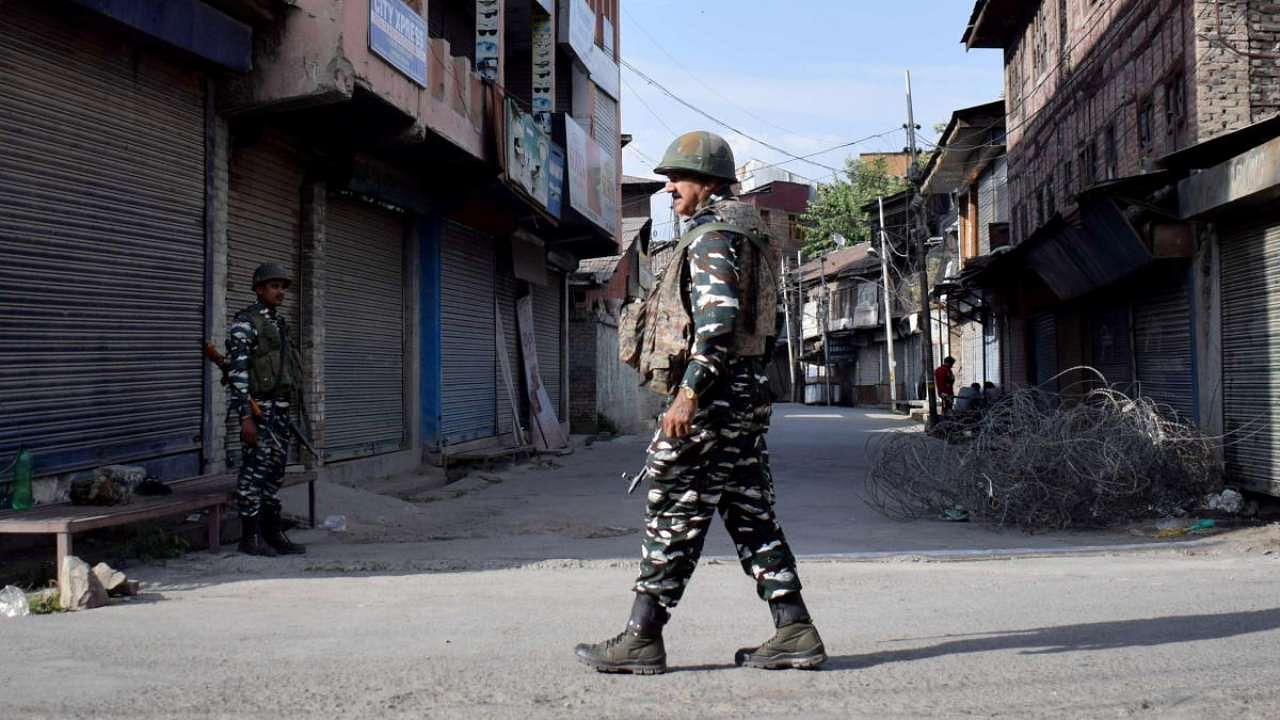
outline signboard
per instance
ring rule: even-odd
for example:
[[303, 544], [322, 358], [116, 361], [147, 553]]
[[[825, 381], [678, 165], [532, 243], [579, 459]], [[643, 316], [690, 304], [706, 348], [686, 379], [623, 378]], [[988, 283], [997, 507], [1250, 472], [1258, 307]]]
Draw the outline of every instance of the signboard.
[[593, 45], [589, 56], [586, 60], [591, 80], [603, 91], [615, 100], [620, 100], [620, 66], [614, 60], [611, 53], [597, 46]]
[[535, 0], [538, 6], [542, 7], [547, 14], [555, 14], [555, 0]]
[[499, 35], [502, 18], [502, 0], [477, 0], [476, 9], [476, 42], [475, 65], [477, 71], [484, 79], [497, 82], [500, 70], [500, 48]]
[[570, 207], [615, 238], [619, 235], [618, 194], [620, 190], [616, 162], [611, 154], [570, 117], [563, 116], [565, 127], [565, 150], [567, 157], [567, 184]]
[[400, 0], [370, 0], [369, 35], [369, 47], [372, 52], [385, 60], [407, 77], [423, 87], [427, 87], [427, 25], [417, 12]]
[[545, 132], [552, 133], [552, 115], [555, 101], [554, 70], [554, 42], [552, 20], [551, 16], [534, 13], [531, 25], [533, 61], [532, 74], [532, 104], [534, 117]]
[[509, 97], [505, 102], [506, 136], [506, 171], [509, 183], [542, 207], [554, 218], [559, 218], [562, 211], [563, 184], [565, 173], [565, 153], [539, 125], [532, 115], [522, 111]]
[[559, 23], [559, 42], [570, 46], [573, 51], [585, 64], [592, 49], [595, 45], [596, 27], [595, 14], [585, 0], [563, 0], [560, 4]]

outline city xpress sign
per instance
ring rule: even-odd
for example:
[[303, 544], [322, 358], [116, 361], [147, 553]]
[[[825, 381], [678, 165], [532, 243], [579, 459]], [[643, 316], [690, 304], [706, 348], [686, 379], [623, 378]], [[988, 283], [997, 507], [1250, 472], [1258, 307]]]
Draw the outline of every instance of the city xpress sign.
[[544, 209], [554, 218], [559, 219], [561, 215], [566, 158], [564, 150], [554, 142], [533, 115], [523, 112], [512, 99], [508, 98], [505, 103], [506, 135], [506, 170], [509, 183]]
[[400, 0], [370, 0], [369, 37], [369, 49], [422, 87], [427, 87], [427, 25], [417, 12]]

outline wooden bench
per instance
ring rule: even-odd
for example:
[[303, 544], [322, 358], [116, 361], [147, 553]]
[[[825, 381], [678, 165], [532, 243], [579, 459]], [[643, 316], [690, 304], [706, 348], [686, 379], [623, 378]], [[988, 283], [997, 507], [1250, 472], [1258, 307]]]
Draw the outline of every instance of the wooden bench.
[[[64, 503], [41, 505], [27, 511], [0, 511], [0, 534], [54, 534], [57, 541], [57, 569], [61, 568], [65, 558], [73, 553], [73, 536], [81, 532], [188, 514], [197, 511], [208, 511], [207, 523], [208, 543], [211, 552], [219, 552], [223, 507], [234, 502], [236, 476], [233, 472], [199, 477], [171, 483], [172, 495], [154, 497], [134, 496], [128, 504], [112, 506], [81, 506]], [[308, 483], [310, 525], [315, 527], [315, 474], [311, 472], [285, 474], [284, 486]]]

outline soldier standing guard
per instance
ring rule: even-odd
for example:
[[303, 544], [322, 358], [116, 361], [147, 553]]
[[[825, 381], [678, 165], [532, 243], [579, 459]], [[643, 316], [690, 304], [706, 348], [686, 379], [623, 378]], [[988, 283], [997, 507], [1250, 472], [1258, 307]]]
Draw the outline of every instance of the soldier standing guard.
[[[277, 497], [283, 479], [291, 437], [287, 422], [292, 398], [301, 386], [301, 364], [296, 352], [290, 345], [288, 328], [284, 317], [278, 311], [291, 282], [285, 268], [277, 263], [265, 263], [255, 270], [253, 282], [258, 301], [236, 314], [229, 330], [227, 342], [230, 381], [235, 389], [241, 423], [242, 459], [237, 488], [238, 511], [242, 524], [241, 552], [262, 556], [305, 553], [305, 547], [293, 543], [285, 536], [281, 521], [281, 505]], [[255, 418], [249, 397], [257, 403], [262, 413]]]
[[725, 140], [708, 132], [692, 132], [675, 139], [655, 172], [666, 176], [676, 212], [688, 222], [672, 259], [644, 304], [627, 306], [620, 329], [622, 359], [640, 371], [643, 385], [673, 396], [648, 451], [643, 476], [650, 479], [642, 555], [630, 620], [622, 633], [602, 643], [577, 645], [577, 658], [599, 671], [656, 674], [667, 670], [662, 630], [695, 569], [713, 515], [719, 511], [735, 544], [744, 571], [756, 581], [759, 597], [769, 603], [777, 633], [762, 645], [738, 650], [735, 664], [767, 669], [815, 668], [828, 658], [804, 602], [795, 560], [774, 514], [774, 491], [765, 439], [771, 413], [771, 398], [764, 362], [777, 334], [778, 255], [756, 210], [730, 194], [737, 177], [732, 152]]

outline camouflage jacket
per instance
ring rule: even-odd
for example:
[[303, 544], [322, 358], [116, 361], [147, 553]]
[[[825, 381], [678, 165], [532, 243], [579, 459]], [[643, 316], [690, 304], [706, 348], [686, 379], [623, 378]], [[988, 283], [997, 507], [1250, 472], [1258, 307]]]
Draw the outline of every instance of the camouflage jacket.
[[662, 394], [670, 394], [683, 384], [700, 396], [723, 374], [732, 357], [764, 356], [776, 334], [778, 258], [755, 208], [732, 198], [714, 197], [690, 219], [675, 253], [659, 277], [652, 293], [641, 303], [632, 303], [624, 308], [619, 337], [621, 359], [642, 373], [642, 385]]
[[[229, 368], [228, 376], [238, 398], [251, 397], [261, 400], [287, 400], [300, 384], [300, 364], [296, 350], [289, 345], [288, 326], [283, 315], [258, 302], [237, 313], [229, 329], [226, 345]], [[247, 402], [240, 401], [238, 409], [242, 418], [252, 414]]]

